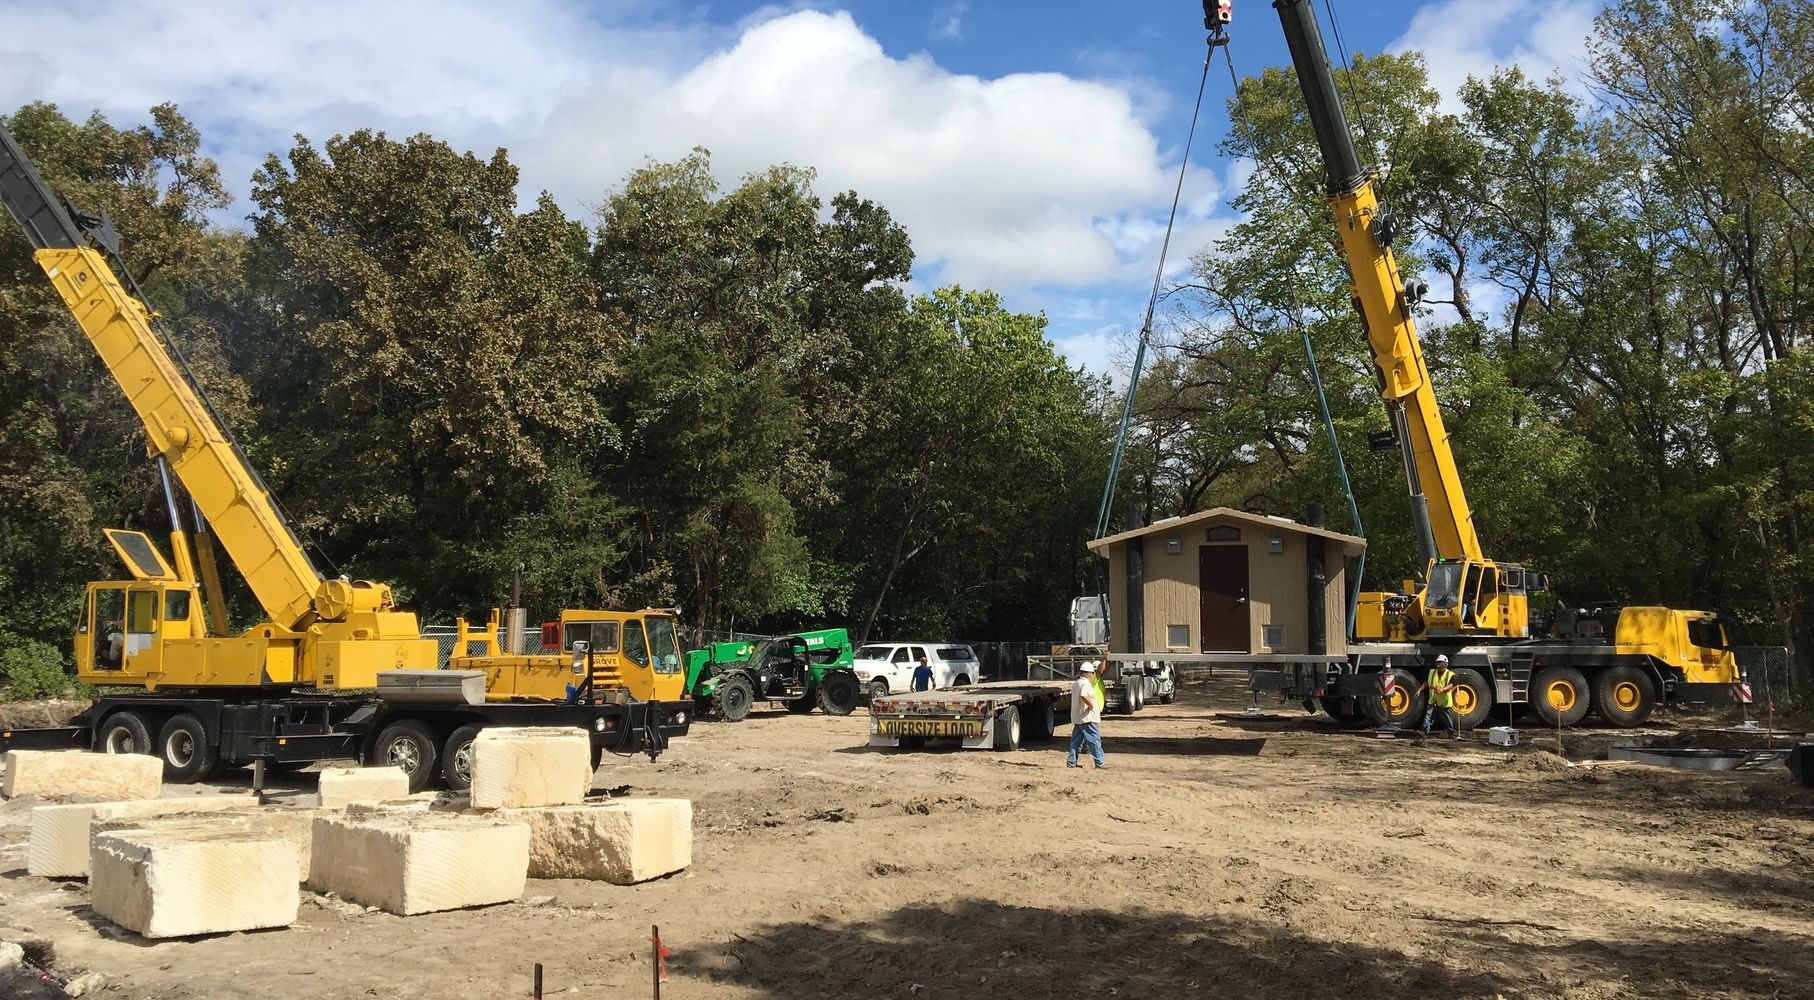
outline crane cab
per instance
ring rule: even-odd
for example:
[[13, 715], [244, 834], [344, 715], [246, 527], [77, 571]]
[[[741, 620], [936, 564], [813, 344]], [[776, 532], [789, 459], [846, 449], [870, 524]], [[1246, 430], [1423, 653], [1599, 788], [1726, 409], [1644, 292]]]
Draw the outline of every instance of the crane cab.
[[[544, 624], [539, 652], [507, 653], [499, 642], [501, 613], [494, 608], [484, 631], [471, 629], [463, 618], [458, 621], [454, 654], [448, 661], [449, 669], [485, 671], [487, 701], [565, 701], [586, 676], [574, 673], [572, 651], [583, 641], [595, 697], [621, 690], [638, 701], [675, 701], [682, 698], [686, 680], [674, 612], [652, 608], [630, 612], [564, 609], [557, 621]], [[481, 648], [477, 654], [467, 653], [474, 644]]]
[[1411, 642], [1434, 638], [1482, 638], [1519, 639], [1531, 637], [1529, 594], [1539, 581], [1539, 576], [1520, 564], [1471, 559], [1439, 559], [1432, 562], [1421, 587], [1409, 580], [1400, 593], [1361, 593], [1357, 603], [1356, 632], [1360, 641]]

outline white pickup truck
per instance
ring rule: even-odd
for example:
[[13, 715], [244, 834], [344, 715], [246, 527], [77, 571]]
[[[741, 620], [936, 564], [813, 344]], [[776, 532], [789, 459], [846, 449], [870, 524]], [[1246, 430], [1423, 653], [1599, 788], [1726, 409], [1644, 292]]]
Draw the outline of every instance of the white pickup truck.
[[882, 642], [863, 645], [853, 656], [852, 667], [859, 682], [871, 699], [912, 690], [912, 678], [921, 656], [925, 657], [933, 672], [933, 688], [940, 689], [965, 686], [980, 681], [980, 661], [971, 647], [962, 644], [918, 642]]

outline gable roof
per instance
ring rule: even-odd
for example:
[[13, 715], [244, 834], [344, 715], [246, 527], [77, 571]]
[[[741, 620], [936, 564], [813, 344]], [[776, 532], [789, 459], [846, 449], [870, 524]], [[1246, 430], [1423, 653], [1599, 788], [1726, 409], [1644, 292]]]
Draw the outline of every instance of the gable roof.
[[1138, 537], [1172, 532], [1213, 520], [1230, 520], [1263, 527], [1280, 532], [1319, 536], [1342, 544], [1344, 555], [1356, 555], [1365, 550], [1367, 543], [1364, 538], [1314, 527], [1284, 517], [1258, 514], [1225, 507], [1218, 507], [1188, 515], [1166, 518], [1145, 527], [1130, 530], [1088, 542], [1088, 548], [1104, 556], [1110, 546]]

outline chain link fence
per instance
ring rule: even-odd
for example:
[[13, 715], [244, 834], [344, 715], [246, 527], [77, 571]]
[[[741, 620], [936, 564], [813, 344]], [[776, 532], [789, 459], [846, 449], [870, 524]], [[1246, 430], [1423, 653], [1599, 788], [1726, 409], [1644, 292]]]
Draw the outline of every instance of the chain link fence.
[[1797, 670], [1785, 646], [1736, 646], [1732, 651], [1751, 688], [1754, 701], [1758, 706], [1775, 705], [1780, 711], [1805, 707], [1814, 697], [1814, 691], [1808, 690], [1802, 671]]

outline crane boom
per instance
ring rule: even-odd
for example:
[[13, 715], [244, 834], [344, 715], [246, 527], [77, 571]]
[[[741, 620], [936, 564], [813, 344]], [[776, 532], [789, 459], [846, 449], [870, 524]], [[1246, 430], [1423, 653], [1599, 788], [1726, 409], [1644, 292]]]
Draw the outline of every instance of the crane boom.
[[36, 173], [10, 133], [0, 127], [0, 197], [24, 229], [39, 264], [144, 423], [152, 453], [166, 460], [273, 622], [297, 629], [317, 612], [315, 602], [324, 580], [260, 478], [192, 385], [187, 373], [167, 350], [147, 307], [123, 286], [102, 253], [90, 246], [82, 231]]
[[1405, 464], [1413, 512], [1424, 560], [1485, 560], [1411, 313], [1415, 301], [1402, 282], [1391, 247], [1391, 220], [1380, 210], [1372, 172], [1361, 167], [1310, 0], [1274, 0], [1325, 165], [1326, 189], [1352, 280], [1352, 297], [1361, 314]]

